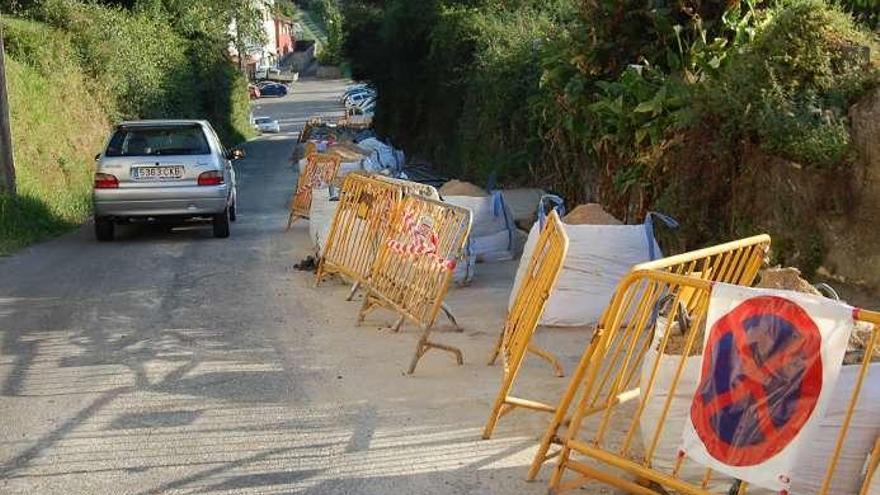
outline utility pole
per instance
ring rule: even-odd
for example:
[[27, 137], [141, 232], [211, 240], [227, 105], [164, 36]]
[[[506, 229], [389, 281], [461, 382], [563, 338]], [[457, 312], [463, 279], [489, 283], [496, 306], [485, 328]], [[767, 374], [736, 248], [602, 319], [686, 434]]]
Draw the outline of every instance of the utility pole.
[[4, 194], [12, 196], [16, 195], [14, 158], [13, 154], [11, 134], [10, 118], [5, 71], [4, 32], [0, 23], [0, 194]]

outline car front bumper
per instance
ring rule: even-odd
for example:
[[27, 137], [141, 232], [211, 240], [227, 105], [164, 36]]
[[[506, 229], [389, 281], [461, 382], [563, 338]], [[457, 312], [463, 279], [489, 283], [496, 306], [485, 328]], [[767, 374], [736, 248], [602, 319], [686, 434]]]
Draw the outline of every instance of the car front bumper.
[[219, 186], [200, 186], [165, 188], [97, 189], [93, 195], [95, 216], [126, 217], [205, 216], [223, 212], [230, 202], [230, 189], [228, 185]]

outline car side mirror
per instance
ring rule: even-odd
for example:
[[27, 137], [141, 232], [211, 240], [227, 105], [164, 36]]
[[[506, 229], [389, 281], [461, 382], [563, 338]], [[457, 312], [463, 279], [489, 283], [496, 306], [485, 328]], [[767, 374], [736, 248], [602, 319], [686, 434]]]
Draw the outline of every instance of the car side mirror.
[[227, 158], [231, 160], [237, 160], [245, 158], [245, 153], [242, 149], [238, 148], [235, 148], [227, 152]]

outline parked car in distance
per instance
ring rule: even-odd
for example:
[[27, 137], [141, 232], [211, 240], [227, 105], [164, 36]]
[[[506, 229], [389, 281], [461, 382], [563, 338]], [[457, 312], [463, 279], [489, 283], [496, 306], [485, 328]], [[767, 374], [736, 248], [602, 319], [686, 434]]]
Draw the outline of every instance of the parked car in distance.
[[268, 133], [280, 133], [280, 127], [279, 122], [269, 117], [256, 117], [254, 120], [254, 124], [256, 129], [261, 132]]
[[365, 100], [376, 97], [373, 93], [369, 92], [363, 93], [356, 93], [346, 98], [345, 103], [345, 107], [352, 107]]
[[277, 67], [271, 66], [261, 66], [256, 68], [254, 76], [257, 79], [267, 79], [275, 75], [280, 75], [281, 71]]
[[253, 84], [248, 84], [248, 90], [250, 99], [258, 99], [261, 95], [260, 89], [257, 85]]
[[176, 223], [193, 220], [207, 220], [212, 223], [214, 236], [220, 238], [229, 237], [230, 223], [236, 219], [237, 202], [236, 179], [233, 161], [244, 157], [241, 149], [225, 150], [210, 124], [203, 120], [145, 120], [125, 122], [116, 126], [104, 151], [98, 155], [93, 190], [95, 234], [98, 241], [109, 241], [113, 239], [116, 224], [140, 221], [158, 221]]
[[288, 95], [289, 89], [286, 85], [278, 83], [271, 83], [266, 83], [259, 86], [261, 97], [270, 96], [277, 96], [282, 97]]
[[375, 106], [376, 99], [374, 95], [370, 97], [365, 99], [351, 106], [354, 108], [357, 108], [363, 110]]

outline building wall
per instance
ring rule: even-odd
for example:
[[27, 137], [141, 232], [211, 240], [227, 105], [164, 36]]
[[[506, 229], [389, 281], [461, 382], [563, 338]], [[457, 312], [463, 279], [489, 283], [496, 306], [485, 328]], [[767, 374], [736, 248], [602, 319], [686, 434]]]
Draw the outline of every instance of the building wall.
[[292, 31], [293, 27], [290, 21], [283, 19], [275, 19], [275, 26], [276, 52], [279, 58], [292, 51], [293, 51], [294, 36]]

